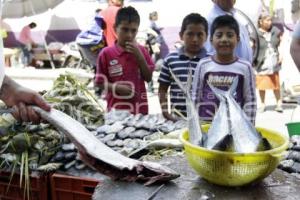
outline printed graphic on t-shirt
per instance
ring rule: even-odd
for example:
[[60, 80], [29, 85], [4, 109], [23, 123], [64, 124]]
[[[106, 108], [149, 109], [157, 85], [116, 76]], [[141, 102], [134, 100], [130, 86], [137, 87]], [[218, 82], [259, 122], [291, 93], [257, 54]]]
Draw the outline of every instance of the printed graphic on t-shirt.
[[236, 76], [227, 75], [211, 74], [209, 74], [208, 77], [207, 82], [208, 82], [212, 85], [216, 87], [228, 87], [228, 89], [231, 85], [235, 77]]
[[204, 81], [202, 89], [201, 102], [201, 106], [198, 105], [200, 109], [200, 116], [206, 120], [212, 120], [214, 114], [217, 110], [219, 105], [219, 101], [218, 99], [212, 91], [208, 84], [208, 82], [212, 85], [222, 90], [227, 91], [230, 87], [233, 81], [236, 76], [238, 77], [238, 85], [236, 90], [233, 94], [234, 98], [242, 107], [243, 103], [243, 90], [244, 80], [242, 75], [234, 73], [228, 72], [209, 72], [204, 75]]
[[121, 64], [116, 64], [118, 65], [111, 66], [110, 65], [108, 69], [109, 73], [109, 74], [111, 77], [120, 76], [123, 74], [123, 69]]

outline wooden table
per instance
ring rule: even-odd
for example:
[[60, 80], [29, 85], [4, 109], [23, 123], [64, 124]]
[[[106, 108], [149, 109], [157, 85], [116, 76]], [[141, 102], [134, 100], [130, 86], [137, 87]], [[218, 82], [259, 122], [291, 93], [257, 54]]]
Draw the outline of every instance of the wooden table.
[[161, 163], [175, 170], [181, 174], [179, 178], [167, 183], [158, 191], [157, 190], [162, 184], [155, 185], [147, 187], [140, 183], [134, 183], [106, 180], [97, 186], [93, 195], [93, 200], [146, 200], [150, 200], [152, 195], [156, 193], [152, 199], [163, 200], [192, 200], [211, 199], [234, 200], [293, 200], [300, 199], [300, 179], [279, 169], [277, 169], [270, 175], [258, 184], [244, 187], [223, 187], [212, 184], [199, 177], [188, 164], [184, 156], [172, 156], [170, 157], [166, 157], [158, 162]]

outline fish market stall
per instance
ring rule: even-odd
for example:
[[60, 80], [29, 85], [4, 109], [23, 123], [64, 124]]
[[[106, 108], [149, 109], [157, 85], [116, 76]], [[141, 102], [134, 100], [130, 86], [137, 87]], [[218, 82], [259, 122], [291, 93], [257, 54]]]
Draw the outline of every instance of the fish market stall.
[[187, 199], [191, 200], [198, 199], [220, 199], [224, 200], [241, 199], [245, 200], [262, 199], [279, 199], [292, 200], [300, 198], [299, 189], [300, 191], [300, 181], [299, 177], [287, 173], [277, 168], [275, 171], [262, 181], [256, 184], [242, 187], [223, 187], [212, 184], [199, 177], [194, 170], [190, 167], [184, 155], [177, 156], [167, 156], [158, 161], [162, 165], [168, 166], [176, 171], [180, 172], [181, 176], [173, 181], [163, 184], [158, 184], [150, 186], [145, 186], [140, 183], [131, 183], [119, 181], [112, 181], [108, 179], [97, 186], [93, 195], [93, 200], [103, 200], [107, 199], [112, 200], [121, 200], [125, 199], [136, 200], [144, 199], [177, 200]]

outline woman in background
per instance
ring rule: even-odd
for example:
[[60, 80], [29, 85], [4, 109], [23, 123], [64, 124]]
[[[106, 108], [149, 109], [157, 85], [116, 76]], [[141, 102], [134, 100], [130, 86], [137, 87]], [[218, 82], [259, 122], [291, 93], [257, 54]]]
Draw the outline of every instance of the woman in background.
[[279, 72], [281, 67], [282, 59], [278, 50], [281, 40], [282, 32], [276, 27], [272, 25], [272, 17], [268, 13], [264, 13], [259, 16], [258, 23], [259, 45], [259, 52], [258, 56], [256, 60], [254, 60], [254, 64], [256, 71], [256, 86], [259, 91], [259, 94], [261, 102], [261, 107], [259, 108], [259, 112], [263, 112], [266, 110], [265, 103], [265, 96], [266, 90], [273, 90], [276, 100], [277, 105], [274, 110], [278, 112], [283, 112], [282, 105], [282, 101], [280, 93]]

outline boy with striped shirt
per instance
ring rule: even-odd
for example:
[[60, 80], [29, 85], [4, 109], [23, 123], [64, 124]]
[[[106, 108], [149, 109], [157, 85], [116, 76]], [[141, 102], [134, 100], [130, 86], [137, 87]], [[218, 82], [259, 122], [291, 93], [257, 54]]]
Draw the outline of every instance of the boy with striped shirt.
[[[206, 56], [206, 51], [204, 47], [204, 43], [207, 38], [208, 25], [206, 19], [200, 15], [195, 13], [191, 13], [184, 18], [182, 23], [181, 30], [179, 34], [180, 38], [183, 42], [183, 46], [176, 51], [171, 53], [164, 59], [164, 63], [158, 80], [159, 84], [159, 88], [158, 93], [163, 116], [169, 120], [176, 121], [177, 119], [174, 111], [175, 109], [181, 113], [182, 115], [186, 115], [186, 98], [183, 92], [172, 78], [171, 71], [176, 75], [182, 83], [186, 83], [187, 79], [190, 69], [191, 69], [193, 73], [200, 59]], [[171, 112], [168, 111], [168, 89], [170, 94]]]

